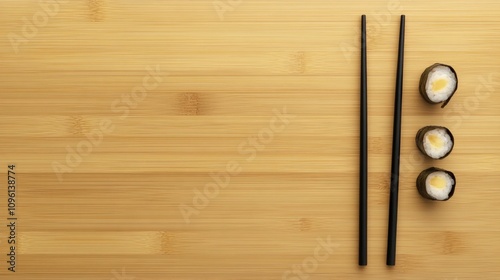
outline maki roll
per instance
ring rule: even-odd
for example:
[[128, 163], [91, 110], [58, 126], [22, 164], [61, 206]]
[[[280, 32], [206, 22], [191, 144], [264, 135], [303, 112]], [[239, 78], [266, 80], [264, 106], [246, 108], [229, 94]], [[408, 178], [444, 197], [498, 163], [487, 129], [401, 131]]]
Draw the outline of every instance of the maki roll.
[[455, 70], [451, 66], [438, 63], [436, 63], [425, 69], [425, 70], [421, 76], [420, 81], [419, 89], [420, 93], [425, 100], [429, 103], [436, 104], [444, 102], [441, 108], [445, 107], [448, 103], [457, 89], [458, 85], [458, 79]]
[[427, 199], [434, 200], [445, 201], [449, 199], [453, 196], [455, 189], [456, 180], [454, 174], [451, 172], [443, 169], [432, 167], [421, 172], [416, 181], [416, 186], [420, 195]]
[[419, 150], [424, 154], [433, 159], [442, 159], [450, 154], [454, 146], [454, 138], [451, 132], [448, 128], [440, 126], [427, 126], [422, 128], [417, 132], [416, 137], [416, 144]]

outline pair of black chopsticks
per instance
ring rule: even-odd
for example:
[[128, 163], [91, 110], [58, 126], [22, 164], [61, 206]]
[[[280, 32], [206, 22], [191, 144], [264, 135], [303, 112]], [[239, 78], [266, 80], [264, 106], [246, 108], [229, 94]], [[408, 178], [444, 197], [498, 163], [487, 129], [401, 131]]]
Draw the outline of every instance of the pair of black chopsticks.
[[[390, 186], [389, 215], [387, 253], [386, 265], [394, 267], [396, 259], [396, 243], [398, 202], [399, 182], [401, 126], [403, 75], [405, 22], [405, 15], [401, 15], [397, 68], [395, 96], [393, 129], [392, 152], [391, 177]], [[367, 64], [366, 41], [366, 16], [362, 14], [361, 21], [361, 68], [360, 91], [360, 171], [359, 188], [360, 186], [359, 200], [359, 257], [358, 262], [360, 266], [367, 266], [367, 207], [368, 198], [367, 189], [368, 177], [367, 116]]]

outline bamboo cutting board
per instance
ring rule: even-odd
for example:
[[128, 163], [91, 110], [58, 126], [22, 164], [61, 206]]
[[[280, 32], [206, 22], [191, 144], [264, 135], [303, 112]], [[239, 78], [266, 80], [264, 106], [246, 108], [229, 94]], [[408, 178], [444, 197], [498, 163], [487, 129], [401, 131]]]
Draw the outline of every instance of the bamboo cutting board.
[[[500, 124], [499, 1], [425, 1], [391, 0], [358, 2], [317, 0], [304, 1], [234, 0], [206, 1], [54, 0], [0, 0], [0, 172], [0, 279], [104, 279], [125, 280], [172, 279], [500, 279], [499, 148]], [[369, 266], [357, 267], [359, 55], [359, 20], [364, 12], [368, 19], [369, 125]], [[399, 15], [407, 14], [399, 218], [396, 267], [385, 267], [391, 141]], [[436, 62], [453, 65], [459, 76], [459, 89], [446, 109], [426, 104], [418, 94], [418, 81], [423, 69]], [[457, 177], [456, 195], [446, 203], [427, 202], [419, 197], [414, 181], [421, 170], [433, 166], [450, 169]], [[451, 156], [439, 162], [423, 159], [415, 147], [414, 134], [425, 125], [442, 125], [451, 128], [457, 142]]]

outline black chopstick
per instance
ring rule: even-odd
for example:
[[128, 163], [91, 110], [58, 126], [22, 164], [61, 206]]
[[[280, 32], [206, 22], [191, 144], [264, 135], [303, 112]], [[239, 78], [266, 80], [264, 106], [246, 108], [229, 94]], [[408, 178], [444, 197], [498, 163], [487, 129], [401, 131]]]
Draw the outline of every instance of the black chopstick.
[[367, 128], [367, 64], [366, 41], [366, 16], [362, 14], [361, 19], [361, 70], [360, 77], [361, 75], [360, 84], [360, 139], [359, 186], [360, 190], [359, 195], [359, 253], [358, 264], [361, 266], [367, 266], [367, 175]]
[[405, 15], [401, 15], [400, 30], [397, 71], [395, 95], [393, 130], [392, 157], [390, 190], [389, 213], [388, 235], [387, 252], [387, 257], [386, 264], [389, 266], [394, 266], [396, 261], [396, 246], [397, 224], [398, 199], [399, 183], [400, 154], [401, 126], [402, 102], [403, 74], [404, 50], [405, 22]]

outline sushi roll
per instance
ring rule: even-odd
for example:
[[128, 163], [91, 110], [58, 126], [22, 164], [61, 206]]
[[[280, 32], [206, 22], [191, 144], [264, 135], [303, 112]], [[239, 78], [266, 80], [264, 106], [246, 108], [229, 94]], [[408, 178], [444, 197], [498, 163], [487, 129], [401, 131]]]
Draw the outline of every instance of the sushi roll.
[[416, 137], [416, 144], [419, 150], [424, 154], [429, 157], [433, 159], [442, 159], [448, 156], [452, 152], [454, 145], [454, 138], [451, 132], [448, 128], [440, 126], [427, 126], [422, 128], [417, 132]]
[[421, 172], [418, 177], [416, 181], [416, 186], [420, 195], [427, 199], [434, 200], [445, 201], [449, 199], [453, 196], [455, 190], [456, 180], [454, 174], [451, 172], [443, 169], [432, 167]]
[[422, 97], [429, 103], [436, 104], [444, 102], [441, 107], [442, 108], [446, 106], [458, 88], [458, 79], [455, 70], [451, 66], [438, 63], [436, 63], [425, 69], [420, 78], [419, 90]]

